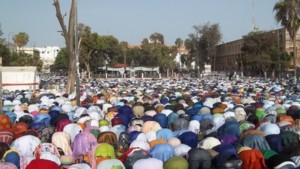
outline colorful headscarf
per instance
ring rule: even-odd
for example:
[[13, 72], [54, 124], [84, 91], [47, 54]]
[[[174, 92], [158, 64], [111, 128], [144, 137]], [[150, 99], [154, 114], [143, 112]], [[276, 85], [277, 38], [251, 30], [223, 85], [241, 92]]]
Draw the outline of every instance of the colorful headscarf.
[[238, 156], [239, 156], [242, 161], [242, 169], [265, 169], [266, 167], [265, 160], [263, 154], [259, 151], [255, 149], [249, 149], [251, 150], [246, 150], [239, 152]]
[[51, 143], [42, 143], [37, 146], [35, 152], [34, 150], [34, 155], [35, 159], [44, 159], [52, 161], [59, 165], [61, 164], [59, 151], [55, 145]]
[[6, 150], [5, 155], [4, 153], [2, 160], [3, 158], [3, 161], [12, 163], [13, 164], [18, 168], [20, 168], [20, 157], [19, 155], [15, 150], [11, 149], [7, 151]]
[[2, 130], [4, 131], [0, 131], [0, 142], [3, 142], [8, 144], [9, 145], [12, 143], [13, 139], [13, 133], [9, 130]]

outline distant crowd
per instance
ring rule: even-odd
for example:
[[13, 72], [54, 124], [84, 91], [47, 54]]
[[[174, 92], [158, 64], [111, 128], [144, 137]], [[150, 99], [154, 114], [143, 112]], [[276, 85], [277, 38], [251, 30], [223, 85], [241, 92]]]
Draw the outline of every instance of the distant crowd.
[[56, 87], [51, 87], [48, 82], [55, 76], [51, 75], [41, 77], [47, 86], [35, 91], [22, 90], [12, 91], [4, 91], [3, 112], [0, 118], [0, 169], [7, 169], [144, 169], [274, 169], [300, 168], [300, 147], [299, 143], [300, 125], [300, 91], [298, 86], [290, 81], [285, 79], [237, 78], [221, 75], [200, 78], [172, 79], [111, 79], [86, 81], [81, 85], [80, 94], [80, 106], [76, 101], [76, 93], [66, 93], [64, 86], [65, 81], [59, 79], [55, 82], [62, 82]]

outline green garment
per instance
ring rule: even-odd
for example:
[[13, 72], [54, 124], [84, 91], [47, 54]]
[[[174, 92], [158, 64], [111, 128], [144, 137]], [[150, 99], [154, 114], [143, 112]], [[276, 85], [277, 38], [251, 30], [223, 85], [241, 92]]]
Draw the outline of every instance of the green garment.
[[267, 160], [271, 157], [277, 154], [275, 151], [271, 150], [263, 150], [261, 151], [263, 155], [265, 160]]
[[115, 155], [115, 151], [112, 145], [106, 143], [101, 143], [97, 148], [96, 147], [95, 156], [100, 157], [98, 156], [105, 157], [111, 157], [109, 158], [114, 159], [116, 158]]
[[188, 169], [188, 164], [187, 160], [183, 159], [185, 158], [179, 157], [174, 157], [170, 158], [165, 162], [164, 169]]

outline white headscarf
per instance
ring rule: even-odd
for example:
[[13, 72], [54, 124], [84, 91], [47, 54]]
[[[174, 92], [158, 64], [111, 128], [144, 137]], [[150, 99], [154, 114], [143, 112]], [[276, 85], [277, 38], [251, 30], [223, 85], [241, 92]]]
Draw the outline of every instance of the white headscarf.
[[181, 144], [181, 141], [176, 137], [172, 137], [174, 138], [170, 138], [168, 141], [168, 145], [169, 144], [174, 147], [175, 147]]
[[188, 130], [189, 130], [197, 134], [199, 133], [200, 129], [200, 122], [196, 120], [191, 120], [189, 123]]
[[150, 144], [149, 146], [148, 142], [143, 141], [139, 140], [135, 140], [130, 144], [130, 148], [140, 148], [147, 151], [150, 150]]
[[82, 128], [78, 125], [74, 123], [69, 123], [71, 124], [67, 124], [63, 129], [63, 131], [68, 133], [71, 137], [71, 142], [73, 142], [75, 138], [75, 136], [79, 133], [83, 132]]
[[175, 156], [180, 157], [182, 157], [188, 154], [188, 152], [191, 148], [191, 147], [185, 144], [181, 144], [179, 145], [174, 148]]
[[163, 169], [163, 162], [161, 160], [154, 158], [149, 158], [145, 159], [141, 159], [135, 162], [132, 169]]
[[206, 138], [199, 143], [201, 148], [206, 149], [211, 149], [216, 146], [220, 145], [222, 143], [216, 138], [212, 137], [208, 137]]

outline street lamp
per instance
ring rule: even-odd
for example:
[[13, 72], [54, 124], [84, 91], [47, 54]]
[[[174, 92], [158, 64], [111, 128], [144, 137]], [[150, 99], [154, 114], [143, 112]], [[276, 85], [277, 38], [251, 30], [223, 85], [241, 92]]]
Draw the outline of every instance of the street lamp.
[[279, 42], [279, 29], [277, 29], [277, 56], [280, 56], [279, 57], [279, 75], [278, 76], [280, 80], [281, 78], [281, 60], [280, 55], [278, 55], [279, 53], [280, 48], [279, 45], [280, 45]]
[[15, 32], [9, 32], [7, 40], [7, 45], [10, 50], [10, 36], [15, 34], [13, 33]]

